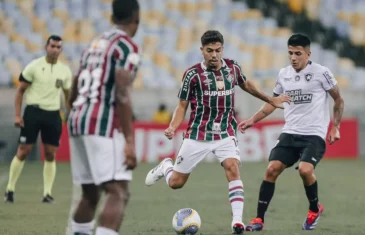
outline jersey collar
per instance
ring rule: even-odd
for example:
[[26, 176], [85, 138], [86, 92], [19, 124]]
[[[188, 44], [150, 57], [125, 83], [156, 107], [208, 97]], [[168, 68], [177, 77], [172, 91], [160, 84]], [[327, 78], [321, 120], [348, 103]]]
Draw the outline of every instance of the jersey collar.
[[[201, 68], [205, 71], [210, 70], [205, 66], [204, 61], [204, 59], [201, 63]], [[222, 65], [221, 69], [225, 68], [227, 65], [224, 59], [221, 59]]]

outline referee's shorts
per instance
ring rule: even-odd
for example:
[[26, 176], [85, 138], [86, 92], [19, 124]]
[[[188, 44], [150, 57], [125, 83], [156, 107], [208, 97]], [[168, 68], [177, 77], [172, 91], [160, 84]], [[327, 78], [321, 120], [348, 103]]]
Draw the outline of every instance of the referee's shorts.
[[19, 143], [24, 144], [33, 144], [36, 142], [39, 132], [41, 132], [42, 143], [55, 146], [59, 146], [60, 137], [62, 132], [62, 122], [59, 111], [49, 111], [40, 109], [38, 105], [27, 105], [25, 109], [23, 117], [24, 123], [24, 127], [22, 127], [20, 132]]

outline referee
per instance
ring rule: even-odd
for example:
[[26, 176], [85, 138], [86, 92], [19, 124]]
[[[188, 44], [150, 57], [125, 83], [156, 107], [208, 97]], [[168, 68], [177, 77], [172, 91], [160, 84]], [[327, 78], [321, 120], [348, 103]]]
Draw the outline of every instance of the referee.
[[[72, 80], [72, 73], [68, 66], [59, 61], [58, 58], [62, 50], [62, 40], [60, 36], [53, 35], [49, 37], [45, 46], [46, 52], [46, 56], [34, 60], [26, 66], [19, 77], [20, 83], [16, 93], [15, 104], [15, 126], [21, 128], [19, 140], [19, 144], [16, 155], [13, 159], [10, 166], [9, 181], [6, 189], [5, 198], [5, 202], [14, 202], [14, 194], [15, 186], [24, 165], [24, 161], [29, 154], [40, 132], [44, 146], [45, 158], [43, 174], [44, 182], [44, 193], [42, 202], [47, 203], [55, 202], [51, 192], [56, 173], [55, 154], [58, 148], [62, 129], [62, 123], [60, 115], [61, 97], [62, 90], [67, 100]], [[24, 94], [26, 106], [23, 117], [21, 115], [21, 109]]]

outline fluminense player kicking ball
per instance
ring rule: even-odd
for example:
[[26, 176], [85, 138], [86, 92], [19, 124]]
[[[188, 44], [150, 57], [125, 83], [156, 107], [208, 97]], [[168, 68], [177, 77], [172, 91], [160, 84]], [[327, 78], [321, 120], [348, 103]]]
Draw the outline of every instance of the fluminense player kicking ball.
[[282, 102], [290, 102], [290, 97], [285, 95], [276, 97], [269, 97], [260, 91], [244, 76], [241, 68], [236, 61], [222, 58], [224, 40], [222, 34], [217, 31], [211, 30], [204, 33], [201, 39], [202, 46], [201, 50], [204, 60], [187, 69], [183, 76], [181, 88], [178, 95], [179, 101], [168, 129], [164, 132], [168, 139], [172, 139], [175, 131], [180, 125], [184, 119], [189, 103], [191, 107], [190, 119], [184, 139], [174, 165], [172, 159], [166, 158], [157, 166], [150, 171], [146, 177], [146, 185], [153, 185], [164, 176], [167, 184], [173, 189], [182, 188], [187, 181], [192, 170], [210, 153], [214, 153], [224, 168], [229, 185], [229, 199], [231, 204], [233, 217], [231, 227], [234, 234], [242, 234], [244, 230], [244, 225], [242, 221], [244, 202], [244, 192], [239, 170], [240, 162], [239, 150], [237, 146], [236, 133], [237, 122], [234, 117], [234, 100], [235, 86], [237, 85], [243, 90], [275, 107], [282, 108]]

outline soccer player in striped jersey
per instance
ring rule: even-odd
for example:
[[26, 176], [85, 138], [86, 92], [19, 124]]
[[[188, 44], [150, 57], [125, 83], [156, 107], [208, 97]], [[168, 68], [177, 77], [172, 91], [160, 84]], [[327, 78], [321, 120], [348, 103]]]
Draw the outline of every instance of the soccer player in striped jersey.
[[[93, 220], [100, 197], [100, 189], [106, 193], [106, 200], [104, 208], [99, 218], [99, 222], [95, 235], [117, 235], [120, 227], [129, 196], [128, 183], [132, 178], [132, 171], [136, 166], [136, 159], [134, 143], [131, 98], [129, 92], [131, 84], [134, 78], [140, 59], [138, 52], [138, 48], [131, 38], [135, 35], [139, 24], [139, 5], [137, 0], [113, 0], [112, 5], [112, 20], [115, 25], [113, 29], [105, 32], [93, 40], [88, 48], [82, 55], [79, 71], [74, 81], [72, 89], [70, 103], [72, 110], [69, 115], [68, 124], [70, 136], [71, 164], [74, 183], [82, 185], [82, 197], [73, 216], [72, 227], [73, 234], [91, 234], [94, 227]], [[118, 132], [119, 127], [124, 135]]]
[[172, 139], [175, 131], [184, 119], [189, 103], [191, 107], [190, 119], [185, 137], [174, 165], [172, 159], [166, 158], [146, 175], [146, 185], [152, 185], [164, 176], [167, 184], [173, 189], [180, 189], [186, 183], [191, 172], [204, 157], [211, 152], [215, 154], [223, 167], [229, 184], [229, 198], [233, 215], [231, 227], [234, 234], [241, 234], [244, 230], [242, 219], [244, 203], [244, 192], [239, 170], [240, 162], [239, 150], [237, 146], [236, 133], [237, 122], [234, 117], [234, 100], [235, 86], [237, 85], [243, 90], [276, 107], [282, 108], [282, 102], [289, 102], [289, 97], [285, 95], [273, 98], [266, 95], [257, 89], [253, 83], [246, 79], [241, 68], [236, 61], [222, 58], [224, 39], [220, 32], [213, 30], [209, 30], [202, 35], [201, 40], [202, 45], [201, 50], [204, 60], [186, 70], [183, 76], [181, 88], [178, 95], [179, 102], [174, 112], [172, 121], [165, 133], [168, 139]]

